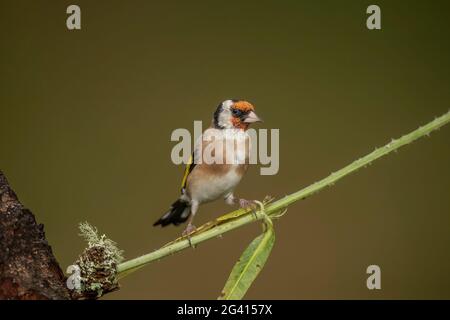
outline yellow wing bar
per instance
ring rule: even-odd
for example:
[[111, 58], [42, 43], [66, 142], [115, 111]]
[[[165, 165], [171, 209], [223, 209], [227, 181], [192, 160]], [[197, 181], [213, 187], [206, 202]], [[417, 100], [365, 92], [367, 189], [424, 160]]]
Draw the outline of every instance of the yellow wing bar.
[[181, 185], [181, 189], [185, 188], [186, 184], [187, 178], [189, 174], [192, 170], [195, 165], [194, 163], [193, 165], [193, 155], [191, 155], [187, 164], [186, 165], [185, 171], [183, 177]]

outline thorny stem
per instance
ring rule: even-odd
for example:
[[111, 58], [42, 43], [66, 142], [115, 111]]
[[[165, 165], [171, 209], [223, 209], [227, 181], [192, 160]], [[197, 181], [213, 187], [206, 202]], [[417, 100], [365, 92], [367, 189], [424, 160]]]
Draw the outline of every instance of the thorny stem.
[[[314, 183], [307, 187], [265, 206], [265, 214], [273, 217], [280, 211], [296, 201], [304, 199], [325, 188], [333, 185], [342, 178], [368, 165], [372, 162], [422, 137], [429, 135], [432, 131], [436, 130], [450, 122], [450, 111], [425, 125], [405, 135], [398, 139], [393, 140], [384, 146], [357, 160], [319, 181]], [[177, 252], [190, 247], [188, 239], [181, 239], [152, 252], [122, 263], [118, 265], [117, 270], [119, 274], [119, 278], [123, 277], [147, 264], [173, 254]], [[199, 243], [219, 236], [225, 233], [255, 221], [265, 219], [264, 214], [252, 215], [251, 212], [243, 215], [207, 230], [191, 236], [191, 242], [194, 246]]]

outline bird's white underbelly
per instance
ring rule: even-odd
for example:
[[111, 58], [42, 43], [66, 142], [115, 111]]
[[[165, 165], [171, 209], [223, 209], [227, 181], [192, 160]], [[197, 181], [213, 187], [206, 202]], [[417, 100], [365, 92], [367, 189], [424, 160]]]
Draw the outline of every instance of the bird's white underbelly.
[[225, 175], [216, 176], [216, 175], [209, 177], [207, 181], [196, 186], [195, 190], [192, 190], [191, 198], [201, 203], [212, 201], [225, 196], [231, 192], [239, 183], [242, 177], [242, 174], [239, 174], [237, 170], [237, 165], [231, 168]]

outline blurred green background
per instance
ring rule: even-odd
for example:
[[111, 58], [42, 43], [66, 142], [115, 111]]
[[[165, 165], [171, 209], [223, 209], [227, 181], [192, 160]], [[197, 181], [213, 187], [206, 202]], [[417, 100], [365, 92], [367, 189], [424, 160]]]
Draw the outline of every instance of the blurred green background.
[[[264, 128], [280, 128], [280, 172], [274, 176], [260, 176], [258, 167], [252, 168], [237, 190], [237, 194], [248, 199], [261, 199], [267, 194], [279, 197], [300, 189], [391, 140], [420, 126], [449, 110], [450, 89], [449, 1], [376, 1], [382, 11], [382, 31], [369, 31], [366, 27], [366, 8], [372, 1], [174, 1], [162, 2], [138, 1], [0, 1], [0, 51], [0, 166], [22, 201], [45, 226], [46, 234], [63, 269], [74, 261], [85, 245], [78, 235], [77, 223], [87, 220], [118, 243], [128, 259], [151, 251], [181, 234], [182, 227], [155, 228], [151, 226], [177, 196], [183, 168], [170, 162], [171, 130], [182, 127], [192, 129], [194, 119], [209, 122], [218, 102], [232, 97], [244, 98], [254, 103], [259, 115], [265, 119]], [[339, 182], [336, 186], [292, 206], [286, 216], [276, 222], [277, 241], [270, 259], [246, 297], [255, 299], [376, 298], [450, 298], [450, 169], [450, 128], [445, 128]], [[104, 298], [111, 299], [179, 299], [216, 298], [243, 249], [261, 229], [256, 223], [153, 264], [122, 280], [122, 289]], [[196, 221], [198, 225], [231, 210], [222, 200], [202, 207]], [[65, 8], [74, 2], [82, 8], [82, 31], [67, 31]], [[373, 263], [382, 267], [382, 289], [370, 291], [366, 288], [366, 268]]]

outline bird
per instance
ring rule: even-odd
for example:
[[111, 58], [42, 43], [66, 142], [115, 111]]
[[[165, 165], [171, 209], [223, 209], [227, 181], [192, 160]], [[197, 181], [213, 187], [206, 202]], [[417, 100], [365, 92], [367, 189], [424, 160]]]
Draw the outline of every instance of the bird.
[[181, 185], [180, 196], [160, 218], [152, 225], [164, 227], [171, 224], [178, 225], [187, 221], [187, 225], [181, 235], [188, 236], [197, 230], [193, 222], [200, 205], [223, 198], [228, 205], [238, 204], [244, 209], [255, 205], [255, 201], [235, 197], [234, 190], [245, 174], [248, 168], [251, 149], [250, 137], [247, 130], [252, 123], [263, 122], [256, 113], [254, 107], [249, 101], [238, 99], [229, 99], [220, 103], [213, 114], [211, 124], [194, 144], [194, 151], [186, 166]]

